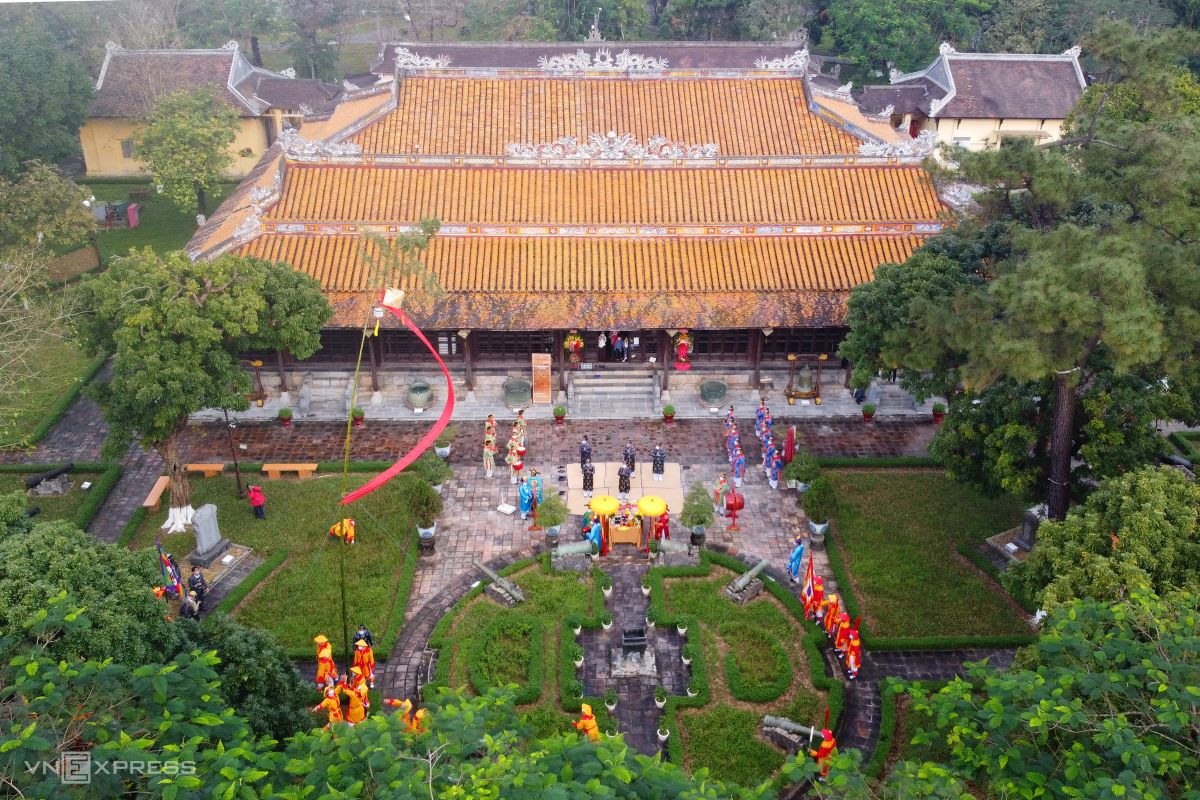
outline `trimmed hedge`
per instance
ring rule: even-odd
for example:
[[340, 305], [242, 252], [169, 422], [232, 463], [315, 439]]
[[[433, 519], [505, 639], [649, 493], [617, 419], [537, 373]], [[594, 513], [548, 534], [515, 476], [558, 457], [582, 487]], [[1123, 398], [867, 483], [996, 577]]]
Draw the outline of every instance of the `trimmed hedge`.
[[896, 698], [900, 691], [900, 685], [895, 680], [887, 680], [881, 688], [880, 711], [880, 730], [876, 746], [871, 758], [863, 767], [863, 774], [869, 778], [880, 780], [892, 748], [897, 727], [896, 710]]
[[[731, 647], [724, 660], [725, 673], [731, 695], [736, 699], [750, 702], [765, 703], [778, 699], [792, 683], [793, 674], [786, 651], [773, 636], [759, 629], [744, 624], [728, 623], [720, 627], [720, 636]], [[747, 639], [754, 640], [769, 651], [773, 678], [765, 682], [759, 682], [744, 675], [738, 661], [749, 655], [742, 647], [737, 647], [730, 639], [743, 639], [740, 644], [745, 645]]]
[[975, 636], [878, 637], [870, 634], [867, 623], [836, 544], [834, 525], [827, 531], [825, 545], [831, 570], [837, 583], [843, 607], [852, 618], [862, 617], [859, 630], [862, 644], [866, 650], [884, 651], [893, 650], [948, 650], [983, 647], [1019, 647], [1033, 643], [1037, 638], [1035, 633], [1015, 635]]
[[[261, 564], [254, 570], [220, 602], [214, 611], [231, 614], [234, 608], [244, 600], [246, 596], [284, 562], [288, 556], [288, 551], [279, 551]], [[309, 651], [305, 651], [305, 656], [310, 656]], [[138, 509], [144, 516], [144, 509]]]
[[1200, 432], [1180, 431], [1176, 431], [1169, 434], [1167, 438], [1180, 452], [1182, 455], [1195, 463], [1200, 463], [1200, 452], [1194, 443], [1200, 442]]
[[495, 620], [483, 629], [477, 636], [468, 656], [468, 674], [472, 687], [477, 694], [483, 695], [488, 691], [501, 685], [494, 680], [493, 667], [489, 660], [503, 651], [496, 644], [501, 637], [515, 637], [527, 639], [528, 659], [525, 671], [525, 680], [519, 684], [513, 700], [516, 705], [525, 705], [537, 701], [541, 694], [544, 669], [544, 643], [542, 622], [538, 619], [514, 619], [510, 617]]
[[116, 542], [116, 546], [129, 548], [147, 514], [147, 509], [144, 507], [139, 507], [135, 509], [130, 518], [122, 530]]
[[44, 417], [27, 437], [19, 441], [14, 445], [23, 448], [30, 447], [44, 439], [53, 427], [59, 423], [71, 406], [78, 398], [84, 389], [94, 378], [109, 358], [109, 354], [105, 353], [95, 358], [80, 377], [49, 409]]
[[817, 458], [819, 465], [825, 468], [871, 468], [876, 469], [899, 468], [928, 467], [941, 467], [942, 463], [938, 459], [927, 456], [823, 456]]
[[[98, 513], [100, 508], [114, 489], [123, 472], [123, 466], [118, 463], [109, 464], [98, 462], [76, 462], [71, 474], [98, 475], [85, 495], [72, 521], [78, 527], [85, 530]], [[0, 473], [34, 475], [65, 466], [67, 462], [55, 464], [20, 463], [0, 464]]]

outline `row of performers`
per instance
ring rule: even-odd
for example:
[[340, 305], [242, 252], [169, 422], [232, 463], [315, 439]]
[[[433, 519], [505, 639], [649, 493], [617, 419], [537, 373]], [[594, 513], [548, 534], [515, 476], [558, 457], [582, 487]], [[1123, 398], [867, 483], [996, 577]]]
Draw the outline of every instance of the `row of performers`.
[[[777, 444], [773, 435], [773, 424], [768, 408], [760, 400], [760, 407], [756, 413], [755, 436], [760, 441], [762, 450], [762, 460], [760, 465], [772, 489], [777, 488], [784, 462], [784, 452]], [[732, 404], [724, 421], [724, 435], [725, 445], [735, 487], [740, 487], [744, 478], [746, 466], [746, 458], [742, 448]]]
[[[372, 647], [374, 638], [365, 626], [360, 626], [355, 635], [355, 648], [354, 663], [347, 676], [339, 677], [337, 666], [332, 654], [332, 645], [322, 633], [314, 638], [317, 662], [316, 684], [323, 692], [322, 701], [311, 709], [312, 713], [328, 712], [326, 728], [335, 723], [343, 722], [353, 725], [365, 719], [370, 709], [369, 691], [375, 686], [375, 661]], [[408, 700], [384, 699], [385, 704], [399, 709], [407, 732], [415, 734], [425, 733], [428, 722], [428, 712], [422, 708], [413, 713], [412, 703]], [[347, 697], [347, 709], [343, 712], [341, 695]]]
[[[802, 599], [806, 617], [823, 628], [831, 642], [850, 680], [857, 679], [862, 663], [861, 642], [859, 632], [860, 619], [851, 621], [848, 613], [842, 609], [840, 599], [836, 593], [826, 594], [823, 578], [815, 576], [813, 562], [810, 554], [802, 591]], [[798, 541], [789, 563], [789, 572], [795, 582], [799, 564], [803, 556], [803, 545]]]
[[[504, 461], [510, 468], [510, 483], [516, 484], [521, 476], [526, 452], [525, 442], [527, 430], [527, 422], [523, 415], [523, 410], [519, 410], [513, 423]], [[493, 415], [489, 414], [486, 421], [483, 442], [483, 464], [487, 478], [492, 478], [495, 467], [495, 458], [498, 451], [496, 422]]]

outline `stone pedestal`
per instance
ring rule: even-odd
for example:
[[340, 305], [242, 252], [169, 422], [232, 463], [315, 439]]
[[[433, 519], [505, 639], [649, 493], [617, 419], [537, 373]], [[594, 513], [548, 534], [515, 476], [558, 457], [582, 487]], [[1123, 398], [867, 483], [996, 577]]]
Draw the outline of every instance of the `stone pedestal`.
[[739, 591], [735, 589], [733, 583], [726, 587], [725, 592], [728, 598], [739, 604], [743, 604], [755, 598], [761, 594], [764, 588], [761, 579], [755, 577], [745, 588]]
[[501, 589], [492, 583], [488, 583], [485, 589], [485, 594], [497, 602], [506, 607], [511, 608], [516, 606], [517, 602], [515, 598], [507, 592]]
[[220, 534], [217, 519], [217, 506], [207, 503], [196, 510], [192, 520], [193, 529], [196, 540], [196, 549], [187, 555], [187, 561], [193, 566], [207, 568], [228, 551], [231, 542]]
[[552, 569], [556, 571], [571, 571], [586, 574], [590, 572], [591, 568], [591, 560], [589, 556], [585, 554], [556, 555], [552, 550], [551, 563]]

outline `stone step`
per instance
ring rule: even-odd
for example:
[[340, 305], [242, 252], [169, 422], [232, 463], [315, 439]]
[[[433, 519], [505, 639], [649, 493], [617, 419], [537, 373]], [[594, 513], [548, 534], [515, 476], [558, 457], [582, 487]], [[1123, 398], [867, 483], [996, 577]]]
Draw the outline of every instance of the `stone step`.
[[602, 385], [598, 386], [575, 386], [575, 396], [594, 395], [606, 395], [639, 396], [653, 397], [655, 393], [653, 386], [637, 385], [639, 386]]

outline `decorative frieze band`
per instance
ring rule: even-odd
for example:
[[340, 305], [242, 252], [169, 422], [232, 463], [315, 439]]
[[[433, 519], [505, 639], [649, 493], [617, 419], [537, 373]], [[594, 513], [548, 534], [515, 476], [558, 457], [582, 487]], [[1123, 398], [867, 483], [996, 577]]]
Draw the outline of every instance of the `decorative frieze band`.
[[[605, 238], [651, 238], [674, 237], [724, 238], [877, 235], [929, 235], [939, 233], [943, 228], [941, 223], [919, 222], [878, 222], [867, 224], [842, 223], [819, 225], [746, 225], [612, 226], [569, 225], [559, 226], [535, 225], [479, 225], [443, 224], [438, 231], [438, 237]], [[261, 231], [265, 233], [323, 235], [360, 235], [364, 233], [387, 235], [411, 234], [419, 231], [418, 226], [375, 223], [316, 222], [268, 222], [261, 222]]]
[[718, 154], [718, 145], [711, 143], [697, 145], [675, 142], [664, 136], [651, 136], [644, 145], [631, 133], [619, 134], [610, 130], [607, 134], [592, 133], [584, 143], [571, 136], [562, 137], [551, 142], [539, 144], [509, 144], [506, 148], [506, 156], [519, 159], [532, 159], [597, 160], [601, 161], [622, 160], [658, 160], [715, 159]]
[[560, 73], [565, 72], [646, 72], [666, 70], [669, 66], [667, 59], [638, 54], [626, 49], [614, 56], [608, 48], [599, 48], [594, 54], [581, 49], [574, 52], [553, 56], [543, 56], [538, 58], [538, 68], [544, 71]]

